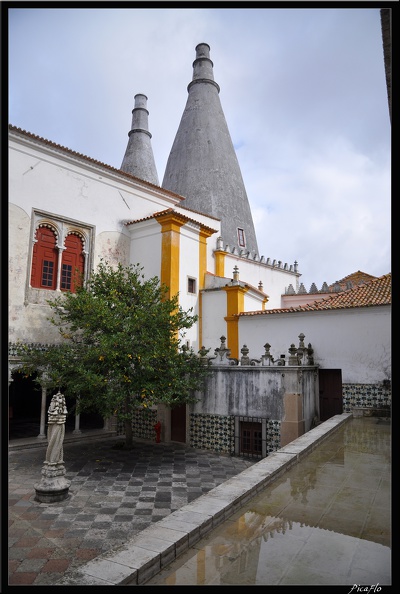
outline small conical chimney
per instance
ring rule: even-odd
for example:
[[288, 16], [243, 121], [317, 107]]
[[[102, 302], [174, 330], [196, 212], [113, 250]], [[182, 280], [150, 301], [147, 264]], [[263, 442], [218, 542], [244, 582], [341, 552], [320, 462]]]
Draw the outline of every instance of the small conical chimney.
[[132, 111], [132, 123], [130, 132], [128, 134], [129, 138], [124, 158], [121, 166], [121, 170], [158, 186], [159, 182], [151, 144], [151, 135], [148, 129], [148, 122], [147, 97], [143, 94], [138, 94], [134, 96], [135, 101], [135, 105]]

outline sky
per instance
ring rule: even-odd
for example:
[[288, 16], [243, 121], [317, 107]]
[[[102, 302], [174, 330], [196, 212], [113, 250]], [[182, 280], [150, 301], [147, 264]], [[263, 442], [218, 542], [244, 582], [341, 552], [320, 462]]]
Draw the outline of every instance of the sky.
[[384, 66], [379, 8], [72, 8], [9, 8], [9, 123], [111, 166], [120, 168], [127, 145], [135, 94], [142, 93], [148, 97], [149, 127], [160, 184], [187, 99], [187, 86], [192, 78], [196, 44], [208, 43], [214, 67], [214, 78], [220, 87], [220, 99], [240, 165], [255, 224], [260, 256], [292, 265], [296, 261], [306, 291], [314, 282], [319, 290], [324, 282], [331, 284], [359, 270], [377, 277], [391, 272], [391, 131]]

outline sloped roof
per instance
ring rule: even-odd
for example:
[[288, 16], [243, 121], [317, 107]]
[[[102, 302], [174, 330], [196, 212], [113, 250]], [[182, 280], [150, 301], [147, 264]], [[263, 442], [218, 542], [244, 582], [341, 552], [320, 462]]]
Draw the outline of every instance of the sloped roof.
[[338, 293], [327, 298], [304, 305], [295, 307], [247, 312], [243, 312], [237, 315], [244, 316], [263, 315], [285, 313], [306, 312], [328, 310], [357, 308], [387, 305], [391, 305], [391, 272], [371, 281], [348, 290]]
[[10, 124], [9, 125], [9, 132], [16, 133], [41, 144], [50, 147], [63, 153], [83, 160], [94, 165], [99, 166], [111, 172], [117, 173], [125, 178], [134, 180], [156, 189], [161, 192], [178, 198], [182, 201], [186, 199], [184, 197], [170, 190], [168, 190], [146, 180], [141, 179], [120, 169], [115, 168], [102, 162], [92, 158], [44, 138]]
[[201, 223], [195, 219], [188, 216], [171, 208], [168, 208], [161, 211], [156, 212], [146, 217], [140, 219], [130, 220], [124, 223], [125, 226], [127, 226], [141, 222], [159, 218], [169, 214], [173, 214], [177, 217], [184, 223], [189, 222], [194, 223], [211, 232], [212, 234], [217, 232], [217, 230], [205, 225]]
[[[339, 285], [342, 290], [346, 290], [370, 281], [378, 277], [365, 273], [361, 271], [357, 271], [332, 284], [329, 287], [330, 290], [334, 290], [335, 286]], [[351, 283], [353, 287], [348, 287], [349, 283]]]

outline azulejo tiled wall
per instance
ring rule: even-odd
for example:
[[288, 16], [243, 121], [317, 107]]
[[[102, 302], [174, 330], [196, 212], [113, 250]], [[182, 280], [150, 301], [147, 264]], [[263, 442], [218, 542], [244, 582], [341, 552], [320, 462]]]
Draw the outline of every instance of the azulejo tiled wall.
[[281, 421], [277, 420], [272, 420], [268, 419], [267, 424], [267, 433], [266, 437], [267, 443], [267, 455], [279, 449], [280, 448], [281, 432]]
[[[235, 417], [218, 415], [194, 413], [190, 415], [190, 446], [199, 449], [207, 449], [232, 455], [235, 453]], [[267, 433], [266, 437], [267, 445], [267, 455], [275, 451], [280, 448], [280, 432], [281, 422], [277, 420], [273, 420], [267, 419]]]
[[391, 406], [391, 388], [383, 385], [371, 384], [343, 384], [342, 388], [343, 400], [343, 412], [351, 412], [354, 407], [370, 407]]
[[[136, 410], [132, 416], [132, 426], [133, 436], [138, 438], [155, 440], [155, 435], [154, 426], [157, 421], [157, 410]], [[121, 435], [125, 434], [124, 424], [122, 420], [118, 420], [117, 429], [117, 434]]]
[[234, 417], [218, 415], [194, 413], [190, 415], [190, 446], [199, 449], [209, 449], [218, 452], [234, 454]]

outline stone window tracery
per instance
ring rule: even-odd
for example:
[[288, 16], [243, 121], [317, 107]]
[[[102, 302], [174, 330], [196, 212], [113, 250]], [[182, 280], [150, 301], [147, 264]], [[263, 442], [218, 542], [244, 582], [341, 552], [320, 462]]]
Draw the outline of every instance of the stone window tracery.
[[92, 249], [94, 234], [94, 227], [36, 211], [33, 215], [34, 221], [32, 243], [31, 262], [27, 301], [34, 302], [42, 301], [36, 290], [41, 289], [57, 291], [68, 291], [75, 292], [82, 282], [88, 278], [92, 256]]

